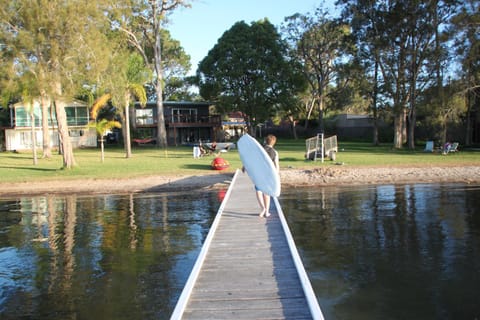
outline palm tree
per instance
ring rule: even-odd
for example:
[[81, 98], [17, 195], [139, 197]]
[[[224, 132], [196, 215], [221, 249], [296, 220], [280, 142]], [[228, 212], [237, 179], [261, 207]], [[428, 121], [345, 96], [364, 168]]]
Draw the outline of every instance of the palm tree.
[[104, 137], [106, 134], [108, 130], [110, 130], [114, 128], [121, 128], [121, 124], [117, 121], [113, 120], [102, 119], [98, 122], [94, 120], [90, 123], [90, 127], [94, 127], [95, 128], [97, 133], [100, 138], [99, 138], [101, 149], [101, 160], [102, 164], [104, 161]]
[[112, 71], [115, 77], [111, 77], [110, 88], [111, 86], [111, 99], [114, 106], [119, 110], [124, 126], [123, 135], [126, 154], [126, 158], [131, 158], [130, 122], [130, 112], [129, 108], [136, 98], [141, 106], [145, 106], [147, 101], [146, 91], [143, 85], [151, 79], [151, 71], [145, 67], [142, 57], [137, 53], [133, 53], [124, 51], [117, 54], [112, 61]]
[[131, 158], [130, 121], [130, 112], [129, 108], [135, 97], [141, 106], [145, 106], [147, 101], [146, 91], [143, 85], [151, 79], [151, 73], [145, 66], [142, 57], [137, 53], [133, 53], [127, 50], [118, 49], [114, 50], [115, 54], [110, 62], [110, 66], [107, 73], [107, 81], [103, 84], [106, 89], [104, 94], [97, 99], [92, 106], [90, 113], [91, 119], [97, 119], [99, 110], [105, 106], [110, 100], [120, 116], [126, 154], [126, 158]]

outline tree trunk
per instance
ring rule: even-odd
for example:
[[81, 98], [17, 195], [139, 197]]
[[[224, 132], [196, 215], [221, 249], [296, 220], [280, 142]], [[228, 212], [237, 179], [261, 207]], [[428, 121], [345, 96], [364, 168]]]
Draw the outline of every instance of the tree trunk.
[[409, 149], [414, 150], [415, 148], [415, 136], [416, 114], [416, 69], [413, 73], [412, 78], [410, 84], [410, 95], [409, 108], [408, 112], [406, 126], [407, 124], [407, 137], [408, 145]]
[[446, 115], [444, 115], [442, 121], [442, 134], [441, 143], [442, 147], [444, 146], [447, 141], [447, 126], [448, 116]]
[[101, 162], [104, 163], [104, 140], [102, 135], [99, 140], [100, 140], [101, 154]]
[[156, 30], [155, 39], [154, 54], [156, 77], [157, 75], [155, 86], [157, 98], [157, 146], [160, 147], [166, 148], [168, 143], [167, 140], [167, 134], [165, 124], [163, 104], [163, 90], [162, 86], [163, 82], [163, 75], [161, 51], [161, 34], [159, 29]]
[[379, 141], [379, 136], [378, 123], [378, 119], [374, 117], [373, 129], [372, 136], [372, 140], [374, 146], [378, 146], [380, 144]]
[[318, 102], [319, 112], [318, 121], [319, 119], [318, 128], [318, 133], [324, 133], [324, 120], [323, 122], [324, 114], [323, 97], [320, 97]]
[[394, 116], [394, 148], [399, 149], [401, 149], [403, 145], [404, 133], [404, 115], [403, 108], [401, 112], [397, 112]]
[[296, 124], [294, 119], [292, 115], [288, 116], [289, 120], [291, 124], [292, 133], [295, 140], [299, 139], [298, 138], [296, 130]]
[[414, 107], [412, 105], [412, 108], [409, 113], [408, 122], [408, 145], [409, 149], [414, 150], [415, 148], [415, 140], [414, 135], [415, 137], [414, 131], [415, 133], [416, 112]]
[[42, 124], [42, 145], [43, 149], [42, 154], [43, 152], [42, 158], [46, 158], [50, 159], [51, 157], [51, 146], [49, 126], [48, 122], [49, 118], [49, 114], [48, 109], [51, 104], [50, 103], [49, 99], [48, 99], [42, 94], [40, 99], [41, 99]]
[[32, 109], [30, 113], [31, 121], [31, 139], [32, 145], [33, 161], [33, 165], [37, 165], [38, 164], [38, 160], [36, 148], [36, 138], [35, 121], [34, 110], [34, 106], [32, 106]]
[[124, 142], [126, 154], [126, 158], [131, 158], [132, 155], [131, 148], [130, 125], [130, 113], [129, 106], [130, 96], [127, 94], [125, 98], [125, 106], [124, 110], [125, 114], [124, 133], [125, 131], [124, 138]]
[[473, 127], [472, 118], [472, 113], [471, 108], [472, 110], [472, 103], [471, 105], [470, 100], [471, 94], [469, 89], [465, 94], [464, 96], [464, 100], [466, 105], [466, 111], [467, 109], [466, 116], [465, 137], [465, 146], [471, 146], [473, 142], [473, 134], [472, 125]]
[[311, 116], [311, 114], [314, 108], [316, 99], [314, 97], [311, 101], [306, 103], [307, 104], [306, 111], [307, 109], [307, 113], [305, 121], [305, 127], [304, 125], [305, 131], [306, 131], [309, 125], [309, 121]]
[[372, 107], [373, 121], [373, 134], [372, 132], [373, 137], [373, 141], [372, 141], [374, 146], [378, 146], [379, 144], [378, 123], [378, 112], [377, 108], [378, 92], [378, 77], [379, 67], [378, 58], [378, 54], [376, 54], [375, 62], [374, 75], [374, 85], [372, 102], [373, 108]]
[[63, 102], [56, 100], [55, 103], [56, 116], [57, 116], [58, 131], [60, 140], [60, 148], [62, 152], [63, 160], [63, 168], [70, 169], [76, 165], [76, 162], [73, 153], [73, 151], [68, 131], [67, 118]]

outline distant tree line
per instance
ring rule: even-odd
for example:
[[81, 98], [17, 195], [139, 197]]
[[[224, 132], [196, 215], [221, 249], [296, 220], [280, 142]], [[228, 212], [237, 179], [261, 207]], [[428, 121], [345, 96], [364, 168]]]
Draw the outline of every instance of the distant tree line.
[[471, 143], [472, 135], [471, 113], [480, 111], [479, 93], [480, 61], [479, 31], [480, 5], [478, 1], [385, 1], [339, 0], [336, 4], [342, 7], [341, 16], [334, 18], [321, 8], [306, 14], [298, 13], [286, 18], [279, 33], [267, 20], [254, 22], [250, 25], [240, 21], [227, 31], [200, 64], [197, 73], [201, 96], [214, 102], [221, 111], [238, 110], [246, 114], [253, 127], [273, 117], [289, 120], [295, 136], [295, 124], [301, 119], [318, 118], [318, 132], [324, 132], [324, 112], [367, 112], [374, 120], [373, 144], [379, 144], [378, 125], [380, 119], [393, 122], [393, 143], [395, 148], [402, 148], [406, 142], [409, 148], [415, 148], [415, 130], [418, 125], [428, 126], [432, 136], [444, 142], [447, 138], [447, 124], [452, 121], [464, 121], [466, 146]]
[[[95, 1], [63, 0], [11, 0], [3, 2], [0, 8], [0, 53], [1, 57], [0, 74], [1, 105], [5, 106], [16, 101], [22, 101], [28, 106], [36, 99], [41, 99], [42, 119], [48, 119], [48, 109], [53, 106], [57, 121], [64, 168], [70, 168], [76, 165], [68, 132], [64, 104], [74, 98], [81, 98], [93, 106], [95, 100], [109, 97], [116, 108], [118, 116], [124, 124], [128, 124], [128, 107], [134, 99], [146, 100], [147, 95], [157, 101], [159, 111], [157, 143], [162, 147], [166, 146], [166, 133], [163, 118], [163, 100], [165, 93], [177, 97], [189, 97], [189, 91], [183, 79], [190, 68], [189, 57], [177, 41], [173, 40], [166, 28], [168, 14], [177, 8], [190, 6], [188, 0], [158, 0], [154, 1], [138, 0]], [[43, 123], [43, 157], [49, 157], [51, 153], [48, 132], [48, 123]], [[125, 143], [126, 153], [128, 158], [130, 145]]]
[[[157, 145], [164, 148], [167, 144], [165, 122], [163, 118], [163, 99], [192, 100], [201, 98], [190, 88], [196, 85], [202, 98], [213, 102], [218, 112], [241, 111], [246, 115], [253, 129], [268, 120], [289, 122], [295, 136], [295, 126], [301, 119], [305, 127], [315, 122], [317, 132], [324, 132], [324, 114], [339, 112], [361, 112], [370, 114], [376, 124], [381, 120], [393, 123], [393, 143], [395, 148], [414, 148], [416, 127], [430, 128], [432, 137], [443, 141], [447, 140], [448, 124], [454, 121], [461, 121], [465, 130], [465, 145], [472, 143], [472, 114], [479, 111], [480, 46], [479, 39], [480, 3], [474, 0], [454, 1], [389, 1], [337, 0], [342, 13], [334, 18], [321, 7], [307, 14], [295, 13], [276, 28], [266, 19], [250, 23], [237, 22], [219, 38], [217, 43], [200, 63], [195, 77], [187, 77], [190, 67], [190, 57], [168, 31], [169, 14], [178, 8], [191, 6], [188, 0], [119, 0], [115, 1], [7, 0], [0, 9], [0, 85], [2, 106], [21, 100], [28, 103], [39, 97], [45, 114], [51, 105], [56, 113], [64, 168], [70, 168], [76, 164], [69, 138], [64, 107], [69, 98], [81, 98], [97, 108], [101, 102], [114, 105], [123, 128], [126, 157], [130, 157], [129, 128], [129, 107], [135, 101], [156, 100], [158, 109]], [[50, 157], [48, 135], [44, 134], [43, 157]], [[373, 143], [379, 144], [378, 126], [374, 126]]]

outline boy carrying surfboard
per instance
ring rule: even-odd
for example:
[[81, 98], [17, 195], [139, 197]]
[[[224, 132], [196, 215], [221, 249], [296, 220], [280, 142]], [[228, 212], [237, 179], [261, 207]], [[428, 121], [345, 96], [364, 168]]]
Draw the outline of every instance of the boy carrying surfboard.
[[[276, 141], [276, 136], [269, 134], [265, 140], [266, 143], [264, 147], [265, 150], [272, 160], [277, 171], [277, 174], [279, 171], [279, 157], [278, 153], [274, 148]], [[259, 216], [262, 217], [268, 217], [271, 215], [269, 211], [270, 205], [270, 195], [266, 194], [256, 188], [257, 198], [259, 203], [262, 210]]]
[[274, 148], [276, 141], [276, 137], [271, 134], [267, 135], [265, 139], [265, 144], [263, 147], [246, 133], [238, 142], [239, 146], [240, 156], [244, 165], [242, 169], [243, 172], [247, 171], [255, 186], [257, 200], [261, 208], [260, 217], [268, 217], [271, 215], [269, 211], [270, 205], [270, 197], [280, 195], [279, 164], [279, 158], [278, 153]]

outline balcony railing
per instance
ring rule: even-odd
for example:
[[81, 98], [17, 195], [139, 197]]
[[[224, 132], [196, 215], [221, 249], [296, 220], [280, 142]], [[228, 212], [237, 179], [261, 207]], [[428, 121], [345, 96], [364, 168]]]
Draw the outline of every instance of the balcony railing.
[[[171, 115], [165, 117], [165, 121], [166, 125], [171, 126], [181, 125], [182, 126], [209, 125], [221, 125], [221, 117], [218, 115], [203, 116], [193, 115]], [[139, 126], [145, 126], [156, 125], [158, 119], [154, 118], [147, 118], [149, 119], [141, 118], [137, 118], [135, 123]]]

